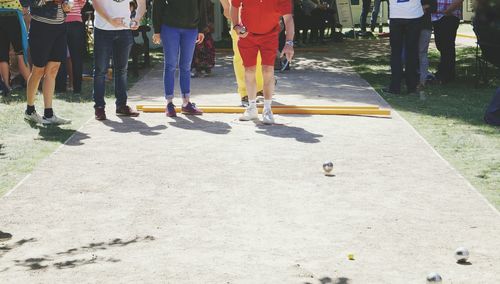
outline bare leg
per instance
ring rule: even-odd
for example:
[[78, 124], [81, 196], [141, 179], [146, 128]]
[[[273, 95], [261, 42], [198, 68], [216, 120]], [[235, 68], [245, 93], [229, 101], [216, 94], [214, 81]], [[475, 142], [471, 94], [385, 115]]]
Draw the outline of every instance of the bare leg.
[[49, 62], [48, 63], [45, 68], [45, 77], [44, 79], [43, 88], [44, 104], [45, 108], [52, 108], [52, 101], [55, 88], [56, 78], [61, 62]]
[[10, 73], [9, 66], [8, 62], [0, 62], [0, 74], [2, 79], [4, 83], [7, 88], [10, 88]]
[[267, 100], [272, 100], [272, 98], [274, 91], [275, 82], [274, 73], [274, 66], [263, 65], [262, 68], [263, 75], [264, 79], [264, 99]]
[[45, 67], [39, 67], [33, 66], [30, 76], [28, 77], [27, 84], [27, 104], [31, 106], [33, 106], [35, 102], [36, 94], [37, 91], [41, 80], [44, 75], [45, 71]]
[[29, 66], [25, 64], [23, 55], [19, 55], [17, 56], [18, 60], [18, 66], [20, 74], [21, 74], [26, 82], [27, 82], [31, 71]]
[[250, 67], [245, 67], [245, 80], [247, 91], [247, 93], [249, 101], [255, 101], [256, 99], [256, 72], [256, 68], [257, 67], [254, 66]]

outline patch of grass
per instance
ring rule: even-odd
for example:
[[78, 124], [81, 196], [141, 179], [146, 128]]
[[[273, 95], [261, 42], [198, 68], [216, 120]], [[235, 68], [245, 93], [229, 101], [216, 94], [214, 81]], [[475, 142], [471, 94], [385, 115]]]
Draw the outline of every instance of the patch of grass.
[[[93, 117], [92, 80], [84, 80], [81, 95], [75, 95], [69, 92], [55, 95], [54, 104], [54, 110], [56, 114], [72, 120], [72, 124], [56, 127], [33, 126], [26, 123], [23, 119], [23, 115], [26, 105], [25, 90], [16, 91], [8, 97], [0, 97], [0, 197], [16, 184], [25, 176], [30, 173], [39, 162], [51, 154], [83, 125], [89, 119]], [[107, 106], [114, 106], [114, 88], [111, 80], [106, 85]], [[151, 54], [151, 64], [158, 64], [162, 59], [162, 54], [155, 52]], [[36, 108], [39, 113], [43, 113], [43, 99], [40, 95], [36, 101]], [[137, 78], [129, 75], [128, 85], [130, 87], [140, 79], [141, 75]], [[148, 69], [143, 69], [140, 73], [145, 73]], [[78, 143], [85, 143], [84, 139]], [[91, 66], [90, 61], [86, 65]]]
[[[475, 88], [474, 69], [475, 48], [461, 48], [457, 50], [457, 81], [447, 85], [431, 85], [426, 88], [426, 100], [421, 100], [417, 97], [401, 96], [389, 96], [382, 94], [379, 90], [388, 85], [390, 77], [388, 40], [378, 40], [357, 42], [353, 41], [338, 47], [355, 71], [371, 84], [404, 118], [408, 120], [427, 141], [457, 169], [498, 208], [500, 208], [500, 128], [486, 125], [483, 120], [484, 112], [492, 97], [497, 86], [500, 86], [500, 70], [491, 67], [489, 74], [493, 81]], [[434, 72], [440, 56], [436, 50], [430, 52], [431, 68]]]

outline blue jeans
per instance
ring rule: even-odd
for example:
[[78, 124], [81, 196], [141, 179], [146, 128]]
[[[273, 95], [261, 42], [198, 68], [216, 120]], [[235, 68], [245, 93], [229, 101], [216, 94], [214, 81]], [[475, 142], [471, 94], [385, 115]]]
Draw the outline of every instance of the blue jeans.
[[381, 5], [381, 0], [374, 0], [374, 4], [371, 17], [371, 28], [373, 28], [375, 27], [377, 23], [377, 19], [380, 11]]
[[360, 17], [360, 27], [361, 31], [366, 31], [366, 24], [367, 18], [371, 5], [371, 0], [362, 0], [362, 11]]
[[101, 30], [96, 28], [94, 31], [94, 81], [93, 98], [95, 103], [94, 107], [105, 107], [105, 102], [104, 98], [105, 92], [105, 81], [110, 59], [113, 58], [113, 69], [116, 103], [117, 107], [125, 106], [127, 102], [127, 72], [129, 55], [133, 42], [132, 32], [129, 30]]
[[418, 82], [418, 76], [417, 72], [418, 64], [418, 49], [420, 33], [420, 19], [390, 19], [390, 36], [391, 56], [390, 60], [391, 68], [391, 73], [390, 92], [400, 93], [401, 89], [401, 82], [404, 77], [405, 79], [408, 92], [410, 93], [416, 90]]
[[190, 72], [198, 31], [197, 29], [189, 29], [175, 28], [164, 25], [161, 26], [161, 39], [163, 43], [164, 57], [164, 81], [165, 99], [172, 99], [174, 95], [174, 81], [177, 64], [179, 65], [180, 75], [180, 84], [182, 96], [186, 98], [190, 96]]

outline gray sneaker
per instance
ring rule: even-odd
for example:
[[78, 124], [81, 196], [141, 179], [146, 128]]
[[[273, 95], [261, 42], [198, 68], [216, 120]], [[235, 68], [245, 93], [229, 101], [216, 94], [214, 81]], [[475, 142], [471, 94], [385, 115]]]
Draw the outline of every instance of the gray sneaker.
[[263, 123], [267, 125], [271, 125], [275, 123], [273, 114], [271, 109], [264, 109], [262, 113], [263, 119]]
[[256, 107], [254, 107], [248, 106], [242, 116], [238, 119], [241, 121], [245, 121], [256, 120], [258, 119], [258, 111]]
[[57, 125], [70, 124], [71, 122], [71, 120], [66, 119], [58, 117], [54, 114], [51, 118], [43, 118], [43, 124], [48, 125]]
[[25, 111], [24, 115], [24, 119], [28, 122], [30, 122], [38, 124], [42, 124], [44, 121], [42, 117], [35, 111], [34, 112], [28, 115]]

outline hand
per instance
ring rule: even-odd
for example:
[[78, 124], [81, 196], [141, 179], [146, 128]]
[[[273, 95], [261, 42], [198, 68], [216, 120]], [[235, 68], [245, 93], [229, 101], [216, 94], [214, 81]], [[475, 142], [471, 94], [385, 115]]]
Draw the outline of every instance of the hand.
[[159, 33], [155, 33], [152, 38], [154, 44], [158, 44], [157, 45], [161, 43], [161, 37]]
[[139, 21], [134, 19], [131, 20], [130, 29], [133, 30], [137, 30], [139, 27]]
[[117, 27], [124, 27], [129, 28], [125, 25], [124, 20], [126, 18], [122, 17], [116, 17], [118, 18], [113, 18], [110, 20], [109, 21], [112, 26]]
[[63, 2], [62, 4], [62, 8], [65, 13], [69, 13], [71, 11], [71, 7], [70, 6], [67, 2]]
[[202, 33], [198, 33], [197, 40], [196, 39], [196, 44], [200, 44], [204, 41], [205, 35]]
[[288, 62], [291, 62], [293, 58], [294, 54], [294, 50], [292, 46], [286, 44], [283, 49], [281, 55], [280, 55], [281, 57], [286, 56]]
[[248, 36], [248, 32], [242, 33], [241, 34], [242, 28], [242, 26], [237, 25], [234, 29], [239, 37], [242, 38], [246, 38]]

